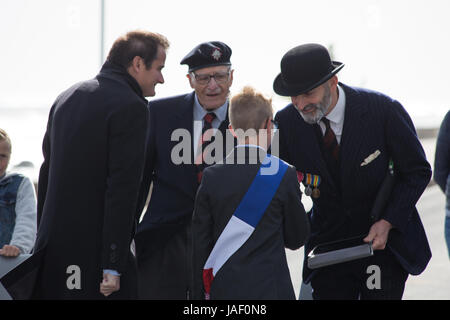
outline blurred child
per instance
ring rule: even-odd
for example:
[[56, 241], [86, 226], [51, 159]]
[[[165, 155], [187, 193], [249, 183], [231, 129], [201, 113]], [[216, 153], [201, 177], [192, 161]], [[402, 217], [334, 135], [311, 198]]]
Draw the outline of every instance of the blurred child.
[[10, 160], [12, 148], [11, 140], [5, 131], [0, 128], [0, 255], [8, 257], [15, 257], [20, 254], [29, 253], [33, 248], [36, 236], [37, 222], [37, 210], [35, 190], [30, 179], [18, 173], [6, 172]]

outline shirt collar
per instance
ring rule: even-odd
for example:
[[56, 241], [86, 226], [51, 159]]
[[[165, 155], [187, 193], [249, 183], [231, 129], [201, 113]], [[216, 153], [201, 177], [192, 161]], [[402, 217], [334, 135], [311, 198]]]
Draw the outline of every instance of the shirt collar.
[[[204, 116], [208, 113], [201, 105], [198, 99], [197, 94], [195, 94], [194, 105], [194, 120], [202, 120]], [[210, 112], [216, 113], [215, 114], [216, 118], [221, 122], [225, 120], [226, 119], [228, 103], [228, 99], [223, 105], [216, 109]]]
[[343, 123], [345, 111], [345, 105], [346, 99], [344, 90], [338, 84], [338, 89], [339, 95], [338, 100], [335, 106], [331, 112], [326, 116], [327, 119], [334, 123], [339, 124]]

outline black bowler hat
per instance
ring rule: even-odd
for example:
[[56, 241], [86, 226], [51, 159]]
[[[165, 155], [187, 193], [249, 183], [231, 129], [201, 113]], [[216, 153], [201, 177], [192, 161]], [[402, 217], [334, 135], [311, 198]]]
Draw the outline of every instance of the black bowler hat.
[[226, 45], [225, 43], [217, 41], [208, 42], [202, 43], [196, 47], [184, 57], [180, 64], [187, 64], [189, 67], [189, 72], [191, 72], [201, 68], [223, 65], [231, 65], [230, 59], [232, 52], [231, 48]]
[[288, 51], [283, 57], [281, 61], [281, 72], [274, 80], [273, 88], [276, 93], [282, 96], [296, 96], [307, 92], [315, 88], [324, 83], [340, 71], [344, 66], [342, 62], [331, 61], [328, 51], [324, 46], [317, 44], [305, 44], [296, 47]]

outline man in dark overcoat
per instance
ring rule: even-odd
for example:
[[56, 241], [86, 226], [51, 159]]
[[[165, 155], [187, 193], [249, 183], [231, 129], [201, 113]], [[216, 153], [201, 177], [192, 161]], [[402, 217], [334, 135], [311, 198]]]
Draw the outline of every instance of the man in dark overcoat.
[[[280, 129], [280, 158], [292, 164], [304, 175], [305, 193], [313, 198], [313, 206], [309, 214], [311, 226], [311, 235], [305, 247], [304, 282], [311, 281], [314, 299], [401, 299], [408, 274], [417, 275], [423, 271], [431, 257], [431, 252], [423, 226], [415, 206], [431, 177], [430, 168], [410, 117], [399, 102], [381, 93], [359, 88], [351, 87], [339, 82], [336, 74], [344, 67], [342, 63], [331, 60], [327, 48], [317, 44], [304, 44], [289, 50], [281, 60], [281, 72], [274, 81], [274, 92], [291, 98], [292, 103], [276, 114]], [[306, 263], [308, 255], [316, 245], [361, 236], [361, 242], [373, 242], [374, 256], [311, 270]], [[395, 184], [378, 219], [372, 219], [371, 213], [377, 194], [388, 171], [390, 161], [394, 162]]]
[[44, 162], [41, 167], [39, 179], [38, 210], [39, 227], [33, 256], [3, 279], [2, 283], [14, 298], [26, 298], [28, 293], [33, 299], [100, 299], [105, 297], [125, 299], [137, 298], [137, 272], [135, 260], [130, 247], [137, 221], [135, 216], [138, 194], [144, 163], [148, 113], [146, 96], [154, 96], [156, 84], [164, 82], [161, 71], [164, 66], [168, 41], [163, 35], [142, 31], [132, 31], [116, 40], [99, 74], [93, 79], [78, 83], [62, 93], [51, 108], [43, 144]]

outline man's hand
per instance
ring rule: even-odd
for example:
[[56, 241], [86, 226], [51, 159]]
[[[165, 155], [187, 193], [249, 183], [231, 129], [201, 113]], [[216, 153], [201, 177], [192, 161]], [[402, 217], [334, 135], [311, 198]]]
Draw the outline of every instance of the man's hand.
[[101, 284], [100, 285], [100, 291], [104, 296], [108, 296], [114, 292], [119, 291], [120, 287], [120, 276], [116, 276], [108, 273], [103, 273], [103, 280]]
[[2, 255], [6, 257], [17, 257], [19, 254], [20, 256], [20, 250], [18, 247], [11, 245], [4, 245], [2, 249], [0, 249], [0, 255]]
[[371, 241], [373, 241], [373, 242], [372, 246], [374, 250], [381, 250], [385, 249], [389, 233], [389, 232], [392, 227], [391, 223], [383, 219], [382, 219], [374, 223], [371, 228], [368, 235], [363, 241], [367, 243]]

